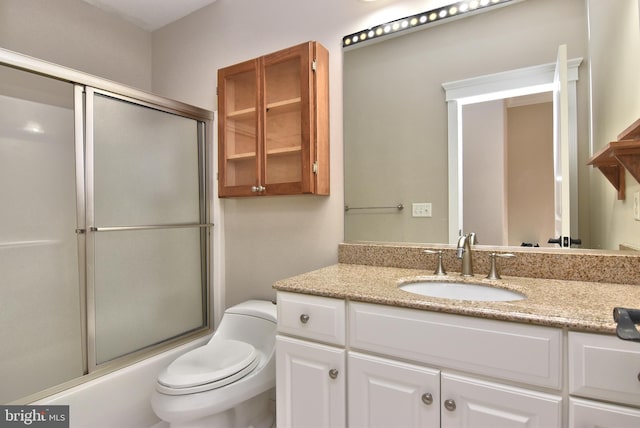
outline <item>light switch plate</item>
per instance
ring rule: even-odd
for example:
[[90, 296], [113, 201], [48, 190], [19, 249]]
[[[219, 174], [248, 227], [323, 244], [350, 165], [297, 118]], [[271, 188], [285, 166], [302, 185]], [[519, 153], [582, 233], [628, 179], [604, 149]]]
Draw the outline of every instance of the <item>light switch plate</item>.
[[640, 221], [640, 192], [636, 192], [634, 193], [633, 206], [633, 212], [634, 218], [636, 221]]

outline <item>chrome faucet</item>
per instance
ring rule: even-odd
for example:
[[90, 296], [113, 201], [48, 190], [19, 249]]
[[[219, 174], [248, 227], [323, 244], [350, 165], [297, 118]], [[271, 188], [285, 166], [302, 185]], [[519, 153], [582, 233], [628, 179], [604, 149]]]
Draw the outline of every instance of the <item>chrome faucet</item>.
[[464, 235], [460, 236], [457, 244], [457, 257], [462, 260], [462, 264], [461, 275], [466, 277], [473, 276], [473, 265], [471, 249], [471, 245], [476, 244], [476, 234], [472, 232]]

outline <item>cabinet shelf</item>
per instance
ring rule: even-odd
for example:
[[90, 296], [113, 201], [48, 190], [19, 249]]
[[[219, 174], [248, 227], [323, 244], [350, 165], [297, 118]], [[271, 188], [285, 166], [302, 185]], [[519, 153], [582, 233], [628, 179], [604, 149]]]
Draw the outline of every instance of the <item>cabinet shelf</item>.
[[301, 147], [299, 146], [294, 146], [296, 147], [291, 147], [272, 149], [267, 151], [267, 155], [270, 156], [281, 156], [300, 153], [301, 151]]
[[301, 104], [301, 100], [300, 96], [295, 98], [289, 99], [271, 103], [267, 104], [267, 111], [270, 112], [280, 113], [297, 110]]
[[249, 119], [255, 116], [256, 111], [255, 107], [250, 107], [252, 108], [248, 108], [234, 111], [230, 112], [227, 114], [227, 118], [232, 119]]
[[618, 200], [625, 200], [625, 168], [640, 184], [640, 118], [618, 135], [618, 141], [611, 142], [604, 147], [591, 158], [588, 164], [598, 168], [616, 189], [618, 193]]
[[238, 161], [254, 159], [256, 157], [256, 153], [254, 152], [248, 152], [244, 153], [240, 153], [232, 155], [227, 156], [227, 160], [232, 161]]
[[[267, 104], [267, 111], [281, 112], [292, 111], [296, 110], [300, 106], [301, 102], [301, 97], [298, 97], [290, 99], [275, 102]], [[256, 110], [253, 106], [250, 108], [242, 109], [230, 112], [227, 114], [227, 118], [236, 120], [241, 119], [249, 119], [254, 117]]]
[[[274, 149], [268, 150], [267, 156], [283, 156], [293, 154], [301, 153], [301, 149], [300, 145], [295, 147], [290, 147]], [[255, 152], [245, 152], [227, 156], [227, 160], [232, 161], [239, 161], [253, 159], [257, 156]]]

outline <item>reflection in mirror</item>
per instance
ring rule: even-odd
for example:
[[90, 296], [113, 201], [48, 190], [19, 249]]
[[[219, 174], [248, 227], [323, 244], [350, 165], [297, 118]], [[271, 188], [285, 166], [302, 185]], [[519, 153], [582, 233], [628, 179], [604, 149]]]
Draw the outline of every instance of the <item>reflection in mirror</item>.
[[[483, 242], [491, 245], [566, 246], [579, 244], [578, 233], [576, 162], [577, 140], [576, 84], [581, 58], [565, 61], [566, 44], [558, 48], [561, 62], [508, 71], [444, 84], [448, 106], [449, 182], [449, 242], [454, 244], [462, 230], [472, 230], [484, 237]], [[530, 94], [526, 97], [512, 98], [506, 103], [507, 96]], [[558, 76], [563, 76], [561, 85], [555, 83]], [[491, 165], [491, 168], [478, 168], [478, 165]], [[564, 112], [562, 127], [559, 112]], [[573, 239], [558, 239], [562, 235]]]
[[[344, 134], [345, 156], [345, 204], [351, 206], [393, 207], [402, 202], [405, 210], [387, 209], [345, 211], [345, 240], [438, 243], [448, 243], [449, 216], [447, 131], [447, 109], [442, 83], [554, 62], [558, 45], [567, 44], [569, 58], [587, 58], [593, 74], [603, 79], [608, 66], [602, 46], [594, 52], [595, 40], [604, 35], [618, 34], [623, 30], [609, 31], [611, 26], [627, 28], [622, 46], [633, 45], [638, 35], [638, 0], [617, 1], [587, 0], [590, 12], [599, 14], [590, 18], [591, 42], [587, 34], [587, 6], [583, 0], [538, 0], [522, 2], [503, 8], [361, 47], [344, 51]], [[585, 166], [591, 154], [640, 116], [640, 108], [635, 104], [624, 112], [624, 125], [604, 133], [604, 124], [593, 122], [594, 140], [590, 142], [589, 103], [589, 81], [591, 77], [585, 60], [579, 70], [581, 79], [577, 82], [577, 174], [579, 229], [578, 235], [586, 245], [595, 248], [617, 249], [630, 234], [621, 233], [611, 242], [605, 213], [592, 214], [593, 205], [609, 204], [600, 211], [615, 211], [615, 191], [604, 179]], [[431, 217], [413, 216], [414, 203], [431, 203]], [[477, 158], [474, 163], [480, 177], [494, 167], [490, 161]], [[594, 109], [605, 109], [615, 102], [593, 99]], [[640, 60], [621, 54], [620, 62], [633, 66]], [[602, 95], [600, 83], [593, 91], [594, 96]], [[589, 191], [595, 186], [600, 193], [595, 195]], [[525, 240], [539, 242], [542, 238], [532, 237]], [[638, 82], [625, 83], [638, 89]], [[618, 83], [630, 77], [619, 76]], [[534, 219], [542, 215], [530, 213]], [[541, 21], [546, 29], [540, 32]], [[629, 15], [636, 23], [629, 23]]]
[[[554, 233], [553, 130], [553, 104], [550, 92], [539, 94], [489, 101], [462, 106], [464, 144], [462, 168], [463, 186], [463, 224], [465, 229], [474, 231], [483, 238], [482, 243], [488, 245], [543, 245]], [[492, 168], [477, 168], [477, 165], [492, 165]]]

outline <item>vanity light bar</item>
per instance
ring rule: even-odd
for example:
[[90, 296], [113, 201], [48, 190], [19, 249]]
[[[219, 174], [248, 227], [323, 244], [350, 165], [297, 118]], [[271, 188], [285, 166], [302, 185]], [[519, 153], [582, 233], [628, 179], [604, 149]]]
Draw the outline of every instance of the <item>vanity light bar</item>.
[[466, 0], [454, 3], [438, 8], [385, 23], [348, 35], [343, 38], [343, 48], [350, 47], [363, 42], [387, 36], [394, 35], [402, 31], [415, 29], [433, 23], [439, 23], [445, 20], [450, 19], [457, 18], [463, 15], [468, 15], [479, 12], [498, 5], [502, 6], [508, 3], [514, 3], [522, 0]]

